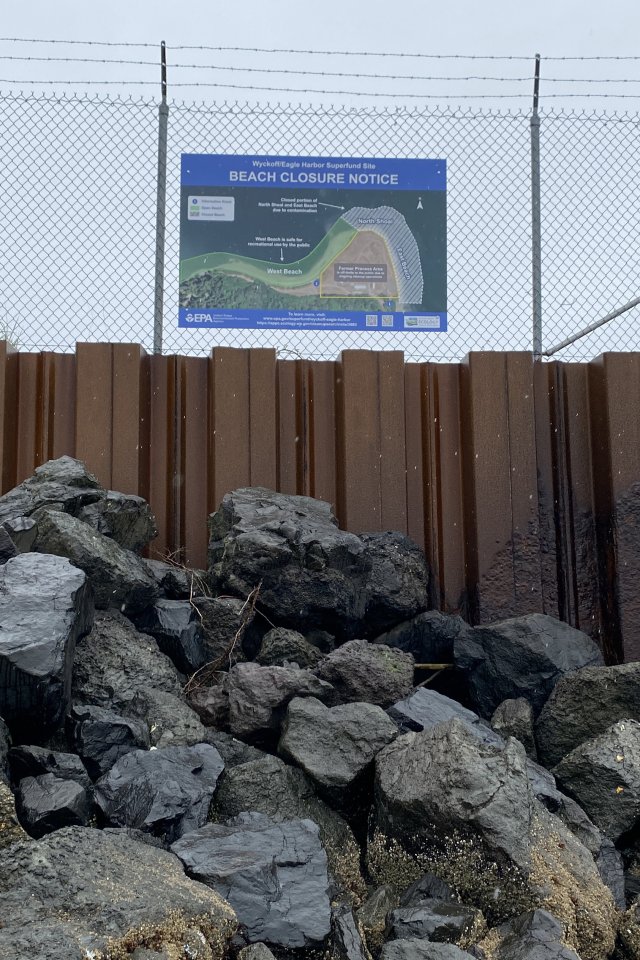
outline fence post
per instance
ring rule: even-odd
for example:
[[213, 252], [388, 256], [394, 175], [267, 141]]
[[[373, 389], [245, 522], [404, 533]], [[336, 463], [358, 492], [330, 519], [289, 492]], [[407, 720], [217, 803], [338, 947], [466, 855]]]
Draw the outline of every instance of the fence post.
[[167, 98], [166, 46], [164, 40], [161, 44], [161, 101], [159, 106], [158, 123], [157, 191], [156, 210], [155, 280], [154, 301], [154, 321], [153, 350], [154, 354], [161, 354], [163, 343], [164, 276], [166, 220], [166, 189], [167, 143], [169, 109]]
[[540, 54], [536, 54], [535, 61], [533, 108], [530, 121], [531, 157], [531, 231], [532, 253], [532, 346], [534, 359], [539, 359], [542, 354], [542, 281], [541, 214], [540, 151], [540, 119], [538, 111], [540, 68]]

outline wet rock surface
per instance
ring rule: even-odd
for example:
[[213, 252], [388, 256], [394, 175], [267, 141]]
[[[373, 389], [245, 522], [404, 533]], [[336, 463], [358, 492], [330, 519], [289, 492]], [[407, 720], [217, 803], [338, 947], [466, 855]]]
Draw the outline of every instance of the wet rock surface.
[[104, 818], [110, 825], [131, 827], [156, 834], [170, 843], [205, 823], [218, 779], [224, 768], [222, 759], [215, 748], [206, 743], [190, 747], [181, 746], [161, 748], [153, 751], [135, 751], [125, 754], [95, 785], [95, 800]]
[[216, 890], [234, 909], [248, 941], [260, 941], [290, 949], [323, 944], [330, 931], [331, 917], [326, 857], [319, 838], [318, 827], [307, 819], [275, 823], [263, 814], [245, 813], [225, 824], [210, 824], [186, 835], [172, 846], [172, 851], [180, 858], [188, 874]]
[[37, 838], [66, 826], [85, 826], [89, 823], [93, 810], [93, 805], [89, 792], [76, 781], [61, 779], [52, 774], [44, 774], [36, 777], [27, 777], [21, 780], [16, 795], [16, 809], [20, 822], [30, 836]]
[[322, 658], [322, 653], [299, 632], [282, 628], [274, 628], [266, 632], [255, 660], [262, 665], [276, 665], [281, 666], [291, 662], [302, 668], [314, 668]]
[[199, 616], [195, 606], [190, 601], [162, 599], [148, 606], [136, 618], [136, 625], [139, 630], [154, 637], [161, 651], [167, 655], [181, 672], [187, 674], [193, 673], [206, 663], [208, 659], [203, 642]]
[[600, 650], [588, 636], [563, 623], [543, 614], [531, 614], [484, 627], [477, 627], [471, 632], [461, 631], [455, 643], [454, 653], [457, 669], [465, 675], [473, 707], [481, 716], [489, 718], [503, 700], [525, 697], [537, 716], [560, 677], [584, 667], [602, 665], [603, 659]]
[[60, 726], [70, 702], [72, 671], [76, 642], [91, 629], [94, 611], [91, 593], [85, 574], [63, 558], [23, 554], [10, 560], [0, 568], [0, 715], [22, 740], [31, 737], [39, 740]]
[[38, 532], [34, 548], [40, 553], [67, 557], [74, 566], [84, 571], [92, 587], [97, 608], [121, 607], [125, 612], [135, 613], [154, 601], [157, 594], [156, 582], [140, 559], [82, 521], [64, 513], [48, 509], [40, 512], [37, 519]]
[[429, 607], [430, 575], [424, 553], [410, 538], [399, 533], [390, 531], [381, 533], [364, 533], [359, 536], [367, 549], [371, 560], [371, 571], [367, 590], [366, 611], [366, 636], [376, 636], [400, 623], [408, 621]]
[[148, 749], [150, 745], [149, 728], [144, 720], [135, 720], [123, 717], [112, 711], [99, 707], [87, 705], [73, 707], [70, 712], [69, 721], [73, 743], [78, 754], [93, 779], [101, 777], [125, 754], [137, 749]]

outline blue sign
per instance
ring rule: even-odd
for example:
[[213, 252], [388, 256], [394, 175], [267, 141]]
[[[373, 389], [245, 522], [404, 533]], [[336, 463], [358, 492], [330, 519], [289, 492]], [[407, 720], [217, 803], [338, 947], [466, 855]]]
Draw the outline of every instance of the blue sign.
[[430, 159], [402, 159], [204, 155], [182, 155], [182, 186], [179, 326], [194, 327], [439, 332], [447, 329], [446, 298], [446, 161]]

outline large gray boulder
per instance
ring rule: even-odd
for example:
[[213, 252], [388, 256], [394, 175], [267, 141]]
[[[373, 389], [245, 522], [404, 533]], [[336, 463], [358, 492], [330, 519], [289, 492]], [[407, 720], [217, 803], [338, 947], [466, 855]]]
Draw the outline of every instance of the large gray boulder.
[[616, 722], [599, 736], [585, 742], [565, 756], [552, 771], [563, 790], [574, 797], [592, 820], [608, 838], [616, 842], [640, 824], [640, 723], [631, 719]]
[[135, 840], [124, 831], [71, 827], [53, 833], [41, 840], [18, 843], [3, 852], [0, 863], [0, 960], [34, 957], [50, 960], [86, 960], [109, 948], [111, 956], [128, 955], [135, 949], [154, 946], [180, 956], [189, 930], [196, 930], [213, 951], [202, 956], [221, 957], [237, 924], [233, 911], [214, 891], [186, 877], [176, 856]]
[[34, 548], [39, 553], [56, 555], [68, 558], [74, 565], [85, 572], [93, 588], [96, 606], [101, 610], [111, 607], [122, 608], [124, 612], [134, 613], [154, 601], [158, 593], [157, 584], [140, 558], [74, 517], [55, 510], [47, 509], [39, 512], [37, 518], [38, 532]]
[[567, 754], [582, 743], [601, 734], [614, 722], [627, 719], [640, 720], [640, 661], [626, 664], [604, 667], [588, 667], [561, 678], [541, 711], [536, 724], [535, 732], [540, 760], [547, 766], [554, 766]]
[[375, 637], [397, 624], [411, 619], [429, 607], [430, 573], [423, 550], [408, 537], [401, 533], [388, 531], [360, 534], [360, 539], [367, 547], [371, 560], [371, 572], [367, 589], [366, 622], [363, 633], [368, 637]]
[[204, 825], [224, 763], [216, 749], [207, 743], [189, 747], [179, 746], [162, 748], [150, 751], [138, 750], [130, 752], [120, 758], [95, 785], [95, 800], [107, 822], [112, 825], [130, 827], [156, 834], [170, 843], [186, 833]]
[[91, 704], [106, 708], [130, 719], [144, 720], [149, 727], [151, 744], [157, 746], [196, 744], [206, 739], [205, 730], [197, 714], [187, 705], [183, 691], [183, 681], [171, 660], [159, 651], [156, 641], [151, 637], [137, 632], [129, 620], [120, 614], [100, 612], [96, 615], [93, 630], [77, 645], [73, 673], [72, 697], [76, 706]]
[[249, 942], [264, 942], [288, 949], [321, 946], [330, 932], [331, 916], [326, 856], [319, 839], [318, 827], [308, 819], [276, 823], [260, 813], [245, 813], [224, 824], [209, 824], [184, 836], [172, 846], [172, 850], [181, 860], [188, 874], [216, 890], [233, 908]]
[[413, 657], [404, 651], [359, 639], [345, 643], [322, 660], [315, 671], [316, 675], [331, 684], [336, 692], [336, 702], [341, 703], [360, 701], [387, 707], [408, 694], [413, 685], [414, 664]]
[[76, 642], [91, 629], [94, 613], [91, 591], [84, 573], [62, 558], [22, 554], [10, 560], [0, 568], [0, 714], [12, 730], [20, 733], [20, 739], [41, 740], [59, 727], [70, 704], [72, 668]]
[[498, 746], [482, 743], [461, 720], [454, 718], [423, 733], [410, 733], [400, 737], [379, 753], [376, 759], [376, 825], [388, 836], [409, 842], [420, 837], [443, 836], [462, 833], [477, 840], [500, 862], [514, 865], [522, 874], [527, 875], [531, 865], [529, 838], [533, 808], [524, 750], [514, 739]]
[[278, 667], [274, 666], [268, 667], [250, 662], [234, 665], [229, 672], [227, 685], [229, 709], [229, 726], [232, 734], [243, 739], [257, 742], [270, 741], [278, 737], [288, 703], [295, 697], [312, 696], [324, 701], [331, 701], [335, 695], [332, 686], [309, 671], [300, 669], [296, 666]]
[[543, 614], [530, 614], [460, 633], [456, 640], [454, 651], [456, 667], [466, 681], [472, 705], [480, 715], [489, 719], [502, 700], [526, 697], [537, 716], [560, 677], [585, 667], [603, 665], [602, 653], [590, 637], [565, 623]]
[[342, 817], [316, 796], [313, 784], [302, 770], [288, 765], [275, 756], [264, 755], [255, 759], [250, 759], [230, 769], [227, 762], [225, 773], [215, 794], [211, 809], [211, 818], [217, 822], [224, 822], [246, 811], [255, 811], [266, 815], [276, 822], [301, 819], [311, 820], [318, 826], [322, 844], [327, 854], [330, 870], [340, 899], [360, 902], [365, 890], [360, 870], [360, 850], [351, 829]]
[[329, 503], [307, 497], [285, 495], [263, 488], [240, 488], [224, 496], [219, 509], [209, 517], [209, 566], [220, 592], [229, 592], [244, 599], [260, 584], [259, 606], [274, 622], [303, 631], [320, 627], [343, 637], [353, 636], [365, 613], [368, 596], [367, 592], [372, 562], [368, 549], [358, 536], [339, 530]]
[[37, 510], [47, 506], [76, 516], [87, 505], [104, 498], [105, 492], [94, 475], [90, 473], [82, 462], [68, 456], [64, 456], [54, 460], [49, 461], [36, 468], [34, 475], [0, 497], [0, 523], [22, 516], [29, 517]]
[[278, 749], [282, 755], [299, 766], [305, 772], [324, 794], [332, 798], [333, 805], [350, 807], [357, 794], [358, 783], [369, 768], [378, 752], [397, 737], [397, 727], [381, 708], [369, 703], [351, 703], [329, 708], [314, 698], [296, 698], [289, 704]]
[[460, 720], [455, 718], [426, 732], [405, 734], [384, 749], [376, 757], [376, 791], [373, 830], [366, 857], [374, 883], [405, 884], [429, 870], [451, 885], [463, 902], [479, 908], [492, 925], [540, 906], [560, 915], [571, 932], [571, 944], [584, 960], [599, 960], [614, 948], [616, 918], [611, 894], [603, 884], [590, 851], [532, 795], [524, 747], [512, 738], [501, 745], [485, 744]]

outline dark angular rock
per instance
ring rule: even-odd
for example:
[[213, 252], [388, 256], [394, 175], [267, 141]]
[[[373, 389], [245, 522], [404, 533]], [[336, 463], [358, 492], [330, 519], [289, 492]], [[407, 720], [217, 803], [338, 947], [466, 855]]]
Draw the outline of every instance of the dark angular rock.
[[171, 660], [159, 651], [156, 641], [147, 635], [138, 633], [126, 618], [118, 614], [97, 613], [92, 631], [77, 647], [73, 673], [73, 700], [76, 705], [92, 704], [110, 709], [127, 718], [145, 720], [149, 728], [152, 744], [158, 746], [195, 744], [205, 740], [205, 731], [197, 715], [186, 703], [182, 688], [182, 680]]
[[367, 548], [371, 558], [371, 571], [367, 592], [366, 619], [364, 634], [369, 637], [376, 636], [402, 622], [409, 620], [429, 607], [430, 573], [423, 550], [408, 537], [400, 532], [360, 533], [360, 538]]
[[108, 490], [103, 498], [84, 507], [77, 513], [78, 518], [92, 527], [100, 533], [118, 543], [124, 549], [137, 552], [158, 536], [156, 521], [147, 502], [141, 497]]
[[430, 611], [419, 614], [412, 619], [399, 624], [389, 631], [378, 636], [374, 641], [411, 653], [417, 663], [453, 663], [454, 644], [460, 635], [473, 630], [461, 617], [448, 615], [435, 611]]
[[513, 863], [526, 874], [530, 867], [529, 832], [532, 814], [532, 801], [527, 774], [524, 750], [514, 739], [497, 746], [482, 743], [462, 721], [455, 718], [424, 733], [407, 733], [381, 751], [376, 758], [376, 817], [385, 834], [401, 841], [465, 830], [482, 839], [490, 851], [501, 860]]
[[533, 712], [530, 702], [524, 698], [508, 699], [499, 704], [491, 718], [491, 727], [504, 738], [512, 736], [519, 740], [523, 745], [528, 756], [535, 761], [537, 757], [537, 753], [533, 728]]
[[21, 516], [17, 516], [5, 521], [2, 525], [4, 529], [8, 534], [18, 553], [30, 552], [37, 535], [37, 523], [31, 518]]
[[199, 744], [191, 747], [169, 747], [148, 751], [137, 750], [126, 754], [95, 785], [95, 799], [107, 822], [115, 826], [129, 826], [162, 836], [169, 844], [186, 833], [201, 827], [206, 821], [211, 801], [224, 764], [216, 749], [207, 744]]
[[86, 790], [90, 790], [92, 785], [89, 775], [81, 759], [74, 754], [49, 750], [43, 747], [27, 745], [12, 748], [9, 754], [9, 763], [12, 783], [16, 784], [26, 777], [39, 777], [46, 774], [51, 774], [61, 780], [74, 781]]
[[473, 955], [452, 944], [431, 942], [417, 938], [406, 938], [392, 941], [384, 945], [381, 955], [381, 960], [473, 960]]
[[341, 899], [360, 900], [365, 888], [360, 872], [360, 851], [350, 827], [339, 815], [316, 796], [311, 782], [302, 770], [288, 766], [278, 758], [270, 755], [264, 755], [258, 759], [246, 762], [225, 771], [211, 808], [211, 818], [217, 822], [224, 822], [246, 811], [260, 812], [276, 822], [301, 819], [313, 821], [319, 828], [321, 842], [326, 851], [332, 875]]
[[397, 908], [390, 913], [388, 924], [390, 939], [422, 938], [435, 942], [445, 942], [463, 946], [468, 946], [480, 939], [486, 929], [486, 925], [481, 912], [474, 908], [448, 900], [441, 900], [432, 898], [410, 906]]
[[306, 819], [277, 824], [262, 814], [246, 813], [225, 824], [210, 824], [184, 836], [171, 847], [182, 861], [188, 874], [216, 890], [234, 909], [249, 942], [261, 941], [289, 949], [316, 946], [324, 942], [330, 931], [331, 916], [326, 856], [320, 842], [317, 826]]
[[205, 663], [215, 663], [217, 669], [227, 669], [231, 665], [245, 660], [244, 647], [248, 645], [253, 648], [260, 642], [253, 635], [254, 615], [244, 601], [231, 597], [197, 597], [192, 601], [197, 608], [204, 653]]
[[323, 660], [315, 670], [316, 675], [335, 687], [337, 703], [360, 701], [387, 707], [408, 694], [413, 685], [414, 663], [410, 654], [379, 644], [372, 644], [365, 640], [353, 640], [339, 647]]
[[377, 753], [397, 736], [397, 727], [381, 708], [368, 703], [351, 703], [329, 708], [314, 698], [296, 698], [289, 704], [278, 749], [281, 754], [301, 767], [322, 792], [332, 798], [333, 804], [339, 807], [350, 806], [356, 792], [357, 782], [371, 765]]
[[84, 762], [89, 773], [93, 779], [97, 779], [106, 773], [121, 757], [135, 749], [149, 749], [150, 745], [149, 729], [145, 721], [125, 718], [112, 711], [96, 706], [87, 705], [73, 707], [70, 716], [70, 726], [76, 751]]
[[17, 739], [40, 739], [60, 726], [70, 701], [72, 667], [76, 641], [91, 629], [94, 611], [91, 593], [85, 574], [65, 560], [57, 557], [23, 554], [12, 559], [0, 568], [0, 713]]
[[259, 605], [272, 621], [305, 632], [318, 626], [344, 638], [354, 635], [365, 613], [371, 565], [370, 553], [364, 543], [355, 535], [339, 530], [329, 504], [306, 497], [285, 495], [262, 488], [243, 488], [226, 495], [217, 512], [209, 516], [209, 564], [221, 590], [245, 598], [261, 582]]
[[433, 690], [424, 687], [416, 689], [409, 697], [394, 704], [387, 711], [389, 715], [397, 724], [402, 732], [430, 730], [436, 725], [447, 721], [455, 717], [464, 722], [472, 733], [485, 743], [502, 744], [504, 739], [492, 730], [479, 716], [456, 701]]
[[370, 955], [363, 940], [352, 910], [348, 905], [342, 904], [332, 909], [332, 945], [331, 954], [332, 960], [371, 960]]
[[39, 512], [37, 520], [38, 528], [35, 550], [43, 554], [51, 554], [68, 558], [74, 565], [85, 572], [93, 588], [96, 606], [101, 609], [112, 607], [122, 607], [125, 611], [135, 613], [154, 601], [157, 594], [157, 586], [141, 559], [74, 517], [50, 509]]
[[592, 821], [615, 843], [626, 833], [632, 830], [640, 818], [640, 722], [625, 719], [614, 724], [599, 736], [585, 742], [563, 758], [553, 771], [562, 788], [573, 796], [584, 809]]
[[330, 685], [310, 672], [296, 667], [264, 667], [254, 663], [241, 663], [232, 667], [228, 674], [229, 722], [231, 733], [240, 738], [257, 742], [266, 741], [278, 737], [288, 703], [295, 697], [313, 696], [323, 701], [331, 700], [334, 696], [334, 690]]
[[274, 665], [281, 666], [287, 663], [294, 663], [303, 668], [314, 668], [322, 658], [320, 651], [301, 634], [296, 631], [283, 628], [273, 628], [265, 634], [259, 651], [255, 660], [262, 665]]
[[[154, 942], [164, 942], [178, 957], [182, 952], [186, 931], [191, 928], [203, 933], [214, 949], [214, 956], [224, 956], [227, 942], [236, 925], [232, 909], [211, 890], [185, 877], [180, 863], [174, 855], [139, 842], [123, 831], [103, 831], [71, 826], [38, 840], [15, 844], [0, 857], [0, 960], [25, 960], [30, 957], [51, 960], [86, 960], [91, 956], [102, 955], [110, 941], [110, 952], [127, 954], [137, 945], [144, 948]], [[125, 935], [129, 935], [127, 950], [124, 945]], [[216, 943], [211, 939], [211, 931], [215, 931]], [[176, 913], [184, 919], [176, 922]]]
[[52, 774], [44, 774], [37, 777], [26, 777], [20, 781], [16, 794], [16, 809], [20, 822], [31, 837], [40, 838], [46, 834], [67, 826], [86, 826], [89, 822], [92, 812], [92, 804], [90, 796], [86, 789], [74, 780], [62, 780]]
[[160, 594], [168, 599], [183, 600], [188, 600], [193, 597], [205, 594], [208, 588], [206, 571], [194, 569], [188, 569], [178, 564], [150, 558], [142, 558], [144, 564], [156, 582]]
[[535, 733], [541, 762], [548, 766], [553, 766], [580, 744], [601, 734], [616, 721], [627, 719], [640, 720], [640, 661], [608, 667], [589, 667], [563, 677], [558, 683], [543, 708], [537, 720]]
[[454, 654], [457, 669], [465, 676], [472, 705], [487, 720], [503, 700], [526, 697], [537, 716], [560, 677], [584, 667], [603, 664], [602, 654], [594, 642], [585, 634], [554, 618], [540, 614], [530, 614], [461, 633], [456, 640]]
[[192, 674], [208, 661], [203, 642], [199, 616], [194, 605], [187, 601], [160, 599], [153, 604], [146, 607], [135, 619], [138, 629], [153, 636], [158, 643], [160, 650], [168, 656], [182, 673]]
[[496, 960], [580, 960], [577, 954], [565, 944], [565, 929], [560, 921], [545, 910], [536, 909], [499, 927], [498, 934], [502, 939], [495, 955]]
[[103, 498], [105, 494], [97, 479], [88, 471], [82, 462], [66, 455], [37, 467], [33, 476], [0, 497], [0, 523], [20, 517], [29, 517], [37, 510], [44, 507], [49, 507], [75, 515], [86, 505]]
[[404, 907], [417, 905], [425, 900], [434, 899], [441, 901], [452, 901], [457, 899], [453, 890], [448, 884], [432, 873], [428, 872], [410, 885], [403, 893], [400, 899], [400, 905]]

